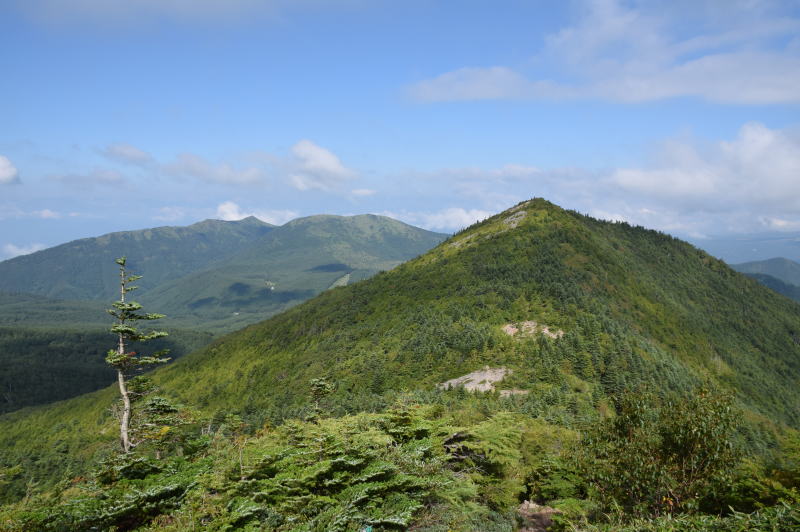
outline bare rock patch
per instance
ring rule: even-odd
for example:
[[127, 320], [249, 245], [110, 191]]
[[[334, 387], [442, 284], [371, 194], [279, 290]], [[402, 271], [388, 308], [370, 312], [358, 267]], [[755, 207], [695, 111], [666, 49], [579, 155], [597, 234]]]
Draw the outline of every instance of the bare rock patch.
[[540, 324], [535, 321], [524, 321], [516, 324], [507, 324], [502, 327], [503, 332], [511, 336], [515, 336], [519, 334], [526, 336], [531, 336], [538, 333], [554, 339], [560, 338], [565, 334], [563, 330], [557, 329], [552, 329], [546, 325]]
[[494, 384], [503, 380], [506, 376], [511, 374], [512, 370], [503, 367], [497, 368], [490, 368], [486, 365], [483, 369], [474, 371], [463, 376], [438, 384], [437, 387], [443, 389], [455, 388], [462, 386], [468, 391], [478, 391], [485, 392], [494, 390]]
[[504, 219], [503, 221], [508, 227], [513, 228], [517, 227], [522, 220], [527, 216], [527, 212], [523, 210], [520, 210], [509, 216]]

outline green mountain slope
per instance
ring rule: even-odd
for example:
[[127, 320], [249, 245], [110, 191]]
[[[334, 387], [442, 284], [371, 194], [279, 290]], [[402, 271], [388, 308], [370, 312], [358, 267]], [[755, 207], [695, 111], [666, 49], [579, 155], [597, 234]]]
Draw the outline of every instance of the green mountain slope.
[[[350, 217], [316, 216], [296, 220], [276, 229], [251, 217], [239, 222], [206, 221], [187, 227], [172, 227], [122, 233], [78, 241], [0, 264], [0, 283], [65, 296], [100, 298], [101, 294], [106, 301], [55, 300], [41, 295], [0, 292], [0, 413], [26, 406], [64, 399], [105, 386], [113, 376], [103, 360], [113, 338], [107, 333], [110, 319], [105, 310], [116, 297], [114, 258], [125, 254], [144, 276], [135, 295], [147, 308], [169, 315], [160, 325], [172, 335], [161, 343], [176, 357], [207, 344], [214, 334], [231, 331], [261, 320], [309, 298], [333, 286], [346, 285], [392, 267], [433, 247], [445, 237], [385, 217], [367, 215]], [[72, 269], [83, 272], [70, 277]], [[154, 287], [152, 279], [164, 281]]]
[[[490, 364], [514, 367], [513, 385], [529, 389], [555, 370], [598, 384], [606, 393], [643, 381], [678, 390], [709, 377], [733, 389], [752, 412], [795, 425], [800, 421], [800, 307], [728, 268], [724, 263], [671, 236], [626, 225], [602, 222], [560, 209], [542, 200], [534, 200], [490, 219], [458, 235], [419, 258], [353, 287], [330, 291], [312, 301], [231, 336], [159, 373], [159, 382], [185, 399], [213, 408], [242, 409], [284, 408], [305, 402], [303, 383], [323, 373], [340, 384], [339, 393], [350, 402], [368, 401], [371, 394], [384, 389], [433, 388], [435, 384]], [[551, 348], [518, 341], [501, 331], [503, 325], [532, 321], [566, 332]]]
[[761, 273], [746, 273], [745, 275], [754, 279], [778, 293], [796, 301], [800, 302], [800, 286], [787, 283], [773, 276]]
[[252, 217], [236, 222], [208, 220], [185, 227], [161, 227], [150, 229], [113, 233], [94, 238], [81, 239], [33, 253], [0, 262], [0, 290], [35, 294], [60, 299], [109, 301], [114, 298], [118, 289], [114, 259], [127, 254], [133, 270], [145, 276], [141, 283], [143, 289], [154, 286], [204, 268], [240, 251], [260, 236], [270, 231], [273, 226]]
[[773, 258], [768, 260], [756, 261], [730, 265], [733, 269], [742, 273], [757, 274], [765, 274], [771, 276], [791, 285], [800, 286], [800, 264], [791, 260], [784, 258]]
[[227, 331], [261, 320], [309, 298], [333, 286], [345, 285], [368, 277], [382, 270], [387, 270], [430, 249], [441, 241], [445, 235], [420, 229], [386, 217], [372, 215], [346, 216], [319, 215], [295, 220], [274, 229], [238, 253], [210, 268], [155, 287], [142, 296], [142, 302], [151, 308], [158, 309], [184, 324], [199, 323], [215, 331]]
[[[330, 290], [275, 317], [224, 337], [151, 375], [163, 392], [218, 417], [236, 411], [256, 426], [307, 413], [309, 379], [325, 376], [337, 385], [328, 407], [335, 413], [382, 409], [403, 389], [423, 397], [438, 397], [437, 384], [486, 367], [510, 370], [496, 387], [510, 396], [490, 398], [487, 408], [502, 408], [567, 426], [595, 418], [608, 407], [609, 397], [644, 386], [657, 391], [683, 393], [707, 380], [733, 392], [746, 413], [748, 445], [763, 445], [771, 426], [800, 426], [800, 307], [688, 244], [667, 235], [624, 224], [597, 221], [536, 198], [461, 232], [422, 256], [355, 285]], [[113, 422], [107, 410], [114, 390], [105, 391], [50, 406], [20, 411], [0, 418], [0, 448], [9, 464], [22, 459], [35, 477], [63, 467], [48, 455], [57, 444], [77, 463], [88, 458], [101, 440], [113, 442]]]

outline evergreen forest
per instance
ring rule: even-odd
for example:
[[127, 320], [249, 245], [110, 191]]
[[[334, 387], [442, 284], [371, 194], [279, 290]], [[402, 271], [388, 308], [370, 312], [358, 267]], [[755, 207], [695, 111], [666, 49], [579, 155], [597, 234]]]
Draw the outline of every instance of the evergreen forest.
[[[731, 269], [727, 264], [672, 236], [629, 224], [601, 221], [536, 198], [462, 230], [416, 258], [364, 280], [333, 287], [270, 318], [222, 336], [156, 370], [130, 375], [133, 451], [119, 451], [119, 393], [114, 386], [55, 403], [19, 409], [0, 416], [0, 530], [70, 531], [74, 530], [475, 531], [693, 531], [800, 530], [800, 304]], [[61, 339], [76, 353], [103, 342], [78, 331]], [[22, 332], [21, 339], [35, 346], [36, 334]], [[163, 310], [142, 300], [150, 313]], [[147, 344], [148, 354], [165, 347]], [[115, 345], [107, 334], [105, 353]]]

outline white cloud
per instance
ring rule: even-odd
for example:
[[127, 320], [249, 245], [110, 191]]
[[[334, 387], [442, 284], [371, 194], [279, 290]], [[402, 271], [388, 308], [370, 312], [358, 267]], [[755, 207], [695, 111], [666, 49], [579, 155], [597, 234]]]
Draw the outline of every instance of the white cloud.
[[3, 252], [6, 258], [12, 258], [17, 256], [29, 254], [38, 251], [45, 249], [46, 247], [45, 245], [36, 243], [27, 245], [17, 246], [13, 244], [9, 243], [3, 246]]
[[40, 210], [31, 212], [35, 216], [44, 219], [56, 219], [61, 218], [61, 214], [55, 211], [48, 209], [44, 209]]
[[432, 102], [439, 101], [455, 101], [501, 99], [554, 98], [559, 97], [558, 87], [549, 82], [531, 82], [522, 75], [509, 68], [501, 66], [484, 68], [466, 67], [442, 74], [430, 80], [424, 80], [410, 87], [410, 95], [415, 99]]
[[[800, 19], [773, 9], [755, 9], [753, 3], [731, 4], [723, 8], [711, 1], [695, 6], [671, 9], [660, 3], [638, 3], [630, 8], [615, 0], [585, 0], [579, 4], [579, 17], [575, 24], [564, 28], [547, 38], [544, 46], [533, 62], [535, 68], [519, 69], [503, 66], [460, 68], [417, 83], [408, 89], [411, 97], [423, 101], [442, 101], [500, 99], [600, 99], [633, 103], [685, 96], [694, 96], [717, 102], [751, 104], [800, 103], [800, 49], [787, 39], [800, 32]], [[688, 36], [686, 28], [703, 28]]]
[[301, 140], [292, 147], [292, 160], [290, 164], [292, 169], [288, 179], [292, 186], [301, 191], [316, 189], [324, 191], [330, 191], [349, 179], [355, 177], [355, 172], [345, 167], [337, 156], [330, 151], [317, 145], [309, 140]]
[[147, 166], [154, 162], [153, 157], [148, 153], [132, 145], [124, 143], [118, 143], [109, 145], [100, 151], [101, 154], [110, 159], [121, 163], [139, 166]]
[[376, 191], [371, 189], [355, 189], [350, 191], [353, 196], [360, 197], [365, 197], [372, 196], [376, 194]]
[[178, 155], [175, 161], [164, 166], [164, 171], [174, 176], [187, 177], [213, 183], [223, 184], [250, 185], [264, 182], [266, 176], [264, 170], [258, 167], [236, 168], [227, 163], [214, 164], [200, 156], [189, 153], [183, 153]]
[[702, 150], [687, 142], [666, 144], [657, 168], [619, 169], [612, 173], [609, 182], [625, 190], [658, 200], [663, 204], [709, 210], [729, 210], [734, 207], [766, 212], [792, 212], [800, 214], [800, 138], [780, 130], [772, 130], [759, 123], [750, 123], [742, 126], [736, 139], [717, 143]]
[[432, 230], [451, 231], [458, 230], [469, 226], [476, 222], [483, 220], [491, 216], [496, 213], [478, 209], [467, 209], [459, 207], [453, 207], [434, 212], [403, 212], [397, 213], [386, 211], [379, 214], [401, 220], [407, 223]]
[[217, 206], [216, 218], [227, 221], [237, 221], [248, 217], [253, 216], [265, 222], [276, 225], [282, 225], [298, 216], [297, 212], [289, 210], [267, 210], [243, 211], [238, 204], [231, 201], [226, 201]]
[[800, 219], [790, 220], [767, 217], [763, 217], [759, 220], [765, 228], [780, 231], [800, 231]]
[[800, 222], [800, 131], [775, 129], [756, 122], [744, 124], [733, 139], [711, 142], [688, 138], [667, 141], [653, 149], [653, 157], [650, 163], [601, 171], [587, 168], [559, 168], [545, 169], [521, 165], [507, 165], [490, 169], [478, 168], [447, 169], [409, 176], [418, 195], [430, 196], [432, 192], [449, 201], [454, 195], [463, 206], [434, 212], [400, 212], [397, 217], [415, 225], [442, 230], [457, 229], [528, 198], [543, 197], [557, 204], [607, 220], [628, 222], [684, 235], [697, 235], [727, 232], [753, 232], [763, 230], [795, 230]]
[[7, 157], [0, 155], [0, 185], [8, 184], [19, 183], [18, 170]]
[[175, 206], [169, 206], [165, 207], [161, 207], [158, 211], [158, 214], [154, 216], [154, 220], [172, 222], [182, 219], [186, 216], [186, 212], [184, 208]]
[[34, 3], [27, 0], [16, 0], [21, 8], [27, 10], [33, 18], [52, 23], [62, 23], [83, 22], [127, 24], [155, 19], [168, 18], [178, 21], [193, 22], [198, 21], [213, 22], [249, 20], [254, 17], [275, 14], [280, 8], [293, 5], [285, 0], [99, 0], [38, 0]]
[[80, 174], [64, 174], [51, 176], [51, 179], [70, 185], [80, 187], [86, 187], [95, 185], [114, 186], [123, 184], [126, 178], [118, 171], [108, 169], [98, 168], [89, 172]]

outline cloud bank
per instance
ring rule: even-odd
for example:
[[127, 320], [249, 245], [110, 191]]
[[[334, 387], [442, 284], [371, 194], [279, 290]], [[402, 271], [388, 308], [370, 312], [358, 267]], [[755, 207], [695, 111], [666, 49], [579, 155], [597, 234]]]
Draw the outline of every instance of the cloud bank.
[[125, 143], [118, 143], [114, 144], [110, 144], [100, 151], [101, 154], [112, 161], [138, 166], [148, 166], [154, 162], [153, 157], [148, 153], [132, 145]]
[[265, 222], [275, 225], [281, 225], [299, 216], [297, 212], [289, 210], [254, 210], [252, 211], [242, 210], [239, 205], [231, 201], [227, 201], [218, 205], [216, 212], [216, 218], [227, 221], [237, 221], [248, 217], [253, 216]]
[[[800, 20], [765, 2], [738, 3], [705, 1], [689, 6], [680, 4], [638, 3], [629, 6], [615, 0], [586, 0], [579, 3], [577, 22], [545, 38], [544, 48], [534, 57], [532, 66], [516, 68], [504, 65], [484, 67], [466, 66], [418, 82], [407, 88], [411, 98], [425, 102], [480, 100], [604, 100], [626, 103], [636, 103], [680, 97], [698, 97], [712, 102], [740, 104], [775, 104], [800, 102], [800, 49], [796, 36], [800, 31]], [[700, 28], [689, 37], [685, 36], [685, 26]]]
[[20, 182], [17, 168], [15, 167], [7, 157], [0, 155], [0, 185], [15, 184]]
[[[800, 131], [775, 129], [755, 122], [742, 125], [735, 138], [710, 143], [696, 139], [670, 140], [659, 146], [649, 164], [604, 170], [580, 168], [562, 168], [544, 169], [514, 165], [491, 169], [444, 169], [425, 178], [429, 182], [443, 182], [466, 203], [484, 205], [494, 212], [534, 196], [543, 197], [561, 205], [605, 219], [628, 222], [682, 234], [697, 235], [718, 232], [748, 232], [768, 230], [796, 230], [800, 225]], [[443, 211], [441, 220], [432, 214], [428, 219], [421, 215], [404, 218], [432, 227], [447, 228], [443, 220], [449, 215], [451, 228], [458, 218], [455, 212]]]
[[3, 245], [2, 251], [6, 259], [9, 259], [14, 257], [33, 253], [45, 249], [46, 245], [35, 243], [27, 245], [18, 246], [10, 243]]
[[355, 172], [345, 167], [337, 156], [330, 151], [308, 140], [301, 140], [291, 148], [292, 160], [290, 161], [291, 171], [289, 177], [289, 181], [293, 187], [300, 191], [304, 191], [316, 189], [324, 191], [330, 191], [355, 176]]

